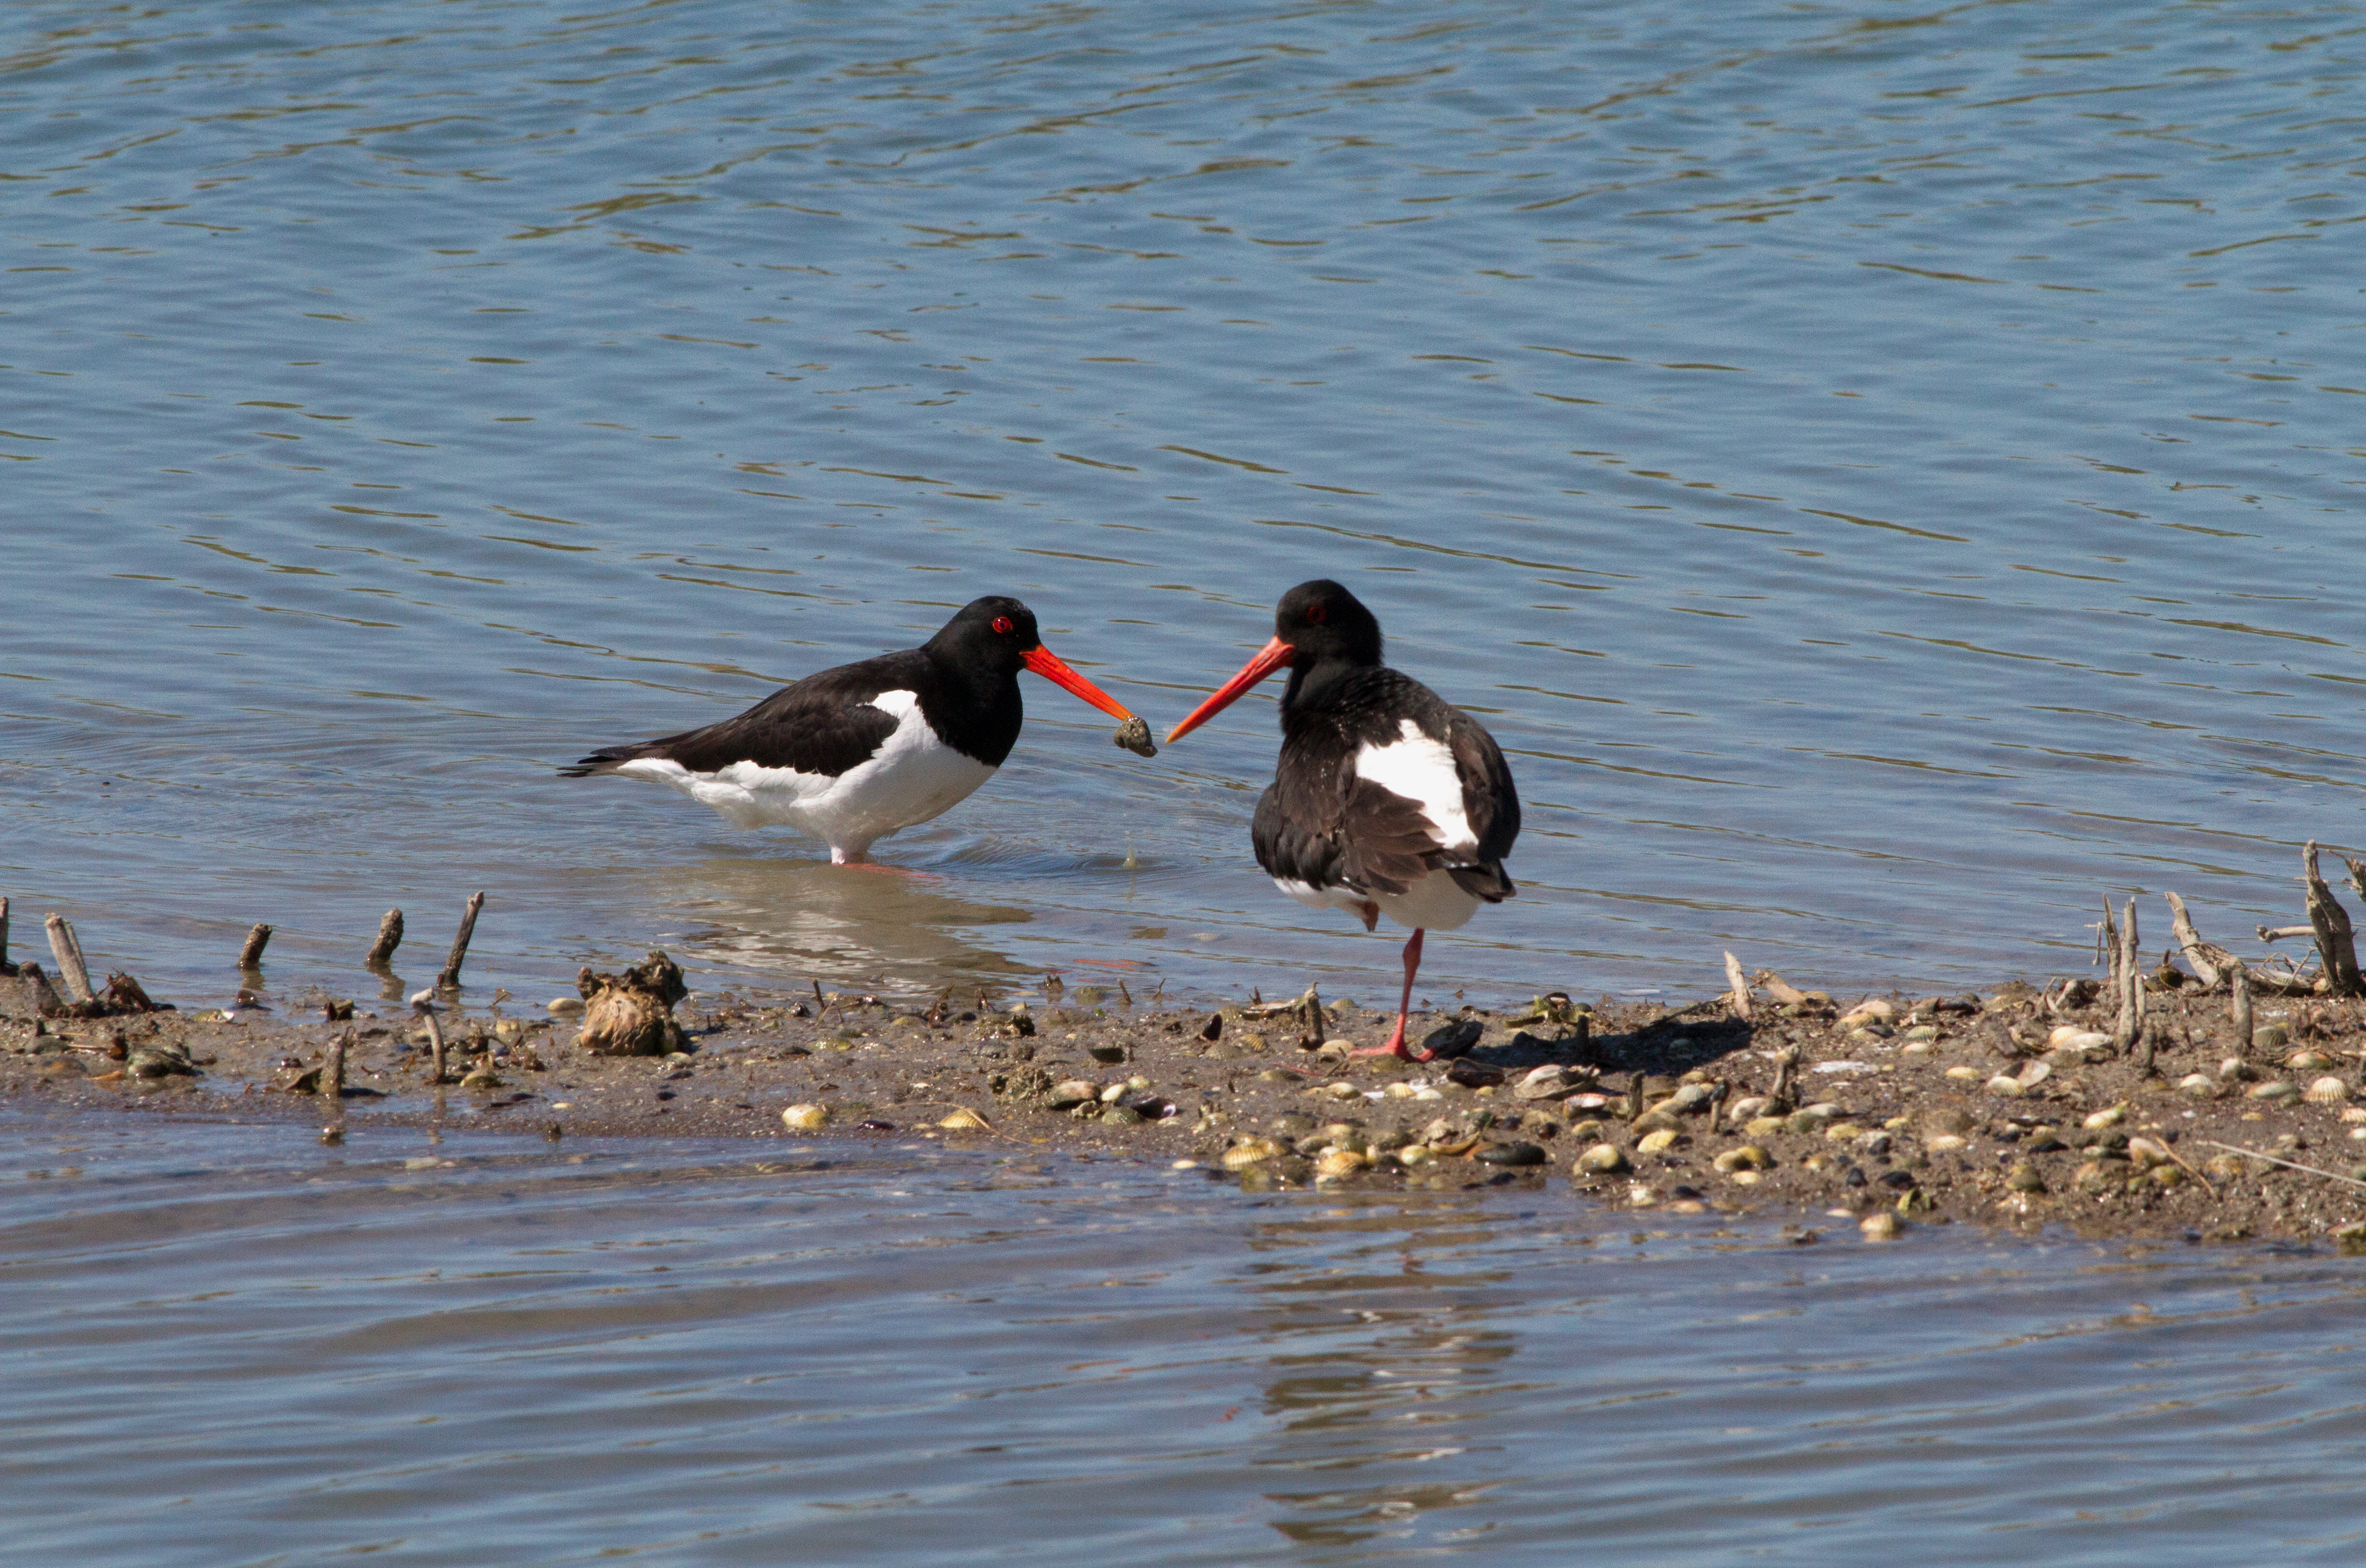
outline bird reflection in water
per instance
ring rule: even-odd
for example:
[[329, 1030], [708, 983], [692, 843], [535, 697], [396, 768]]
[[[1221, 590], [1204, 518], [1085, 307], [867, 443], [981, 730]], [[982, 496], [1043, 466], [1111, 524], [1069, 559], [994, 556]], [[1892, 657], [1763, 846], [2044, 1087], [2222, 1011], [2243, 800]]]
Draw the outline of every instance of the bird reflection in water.
[[[1516, 1316], [1518, 1284], [1511, 1269], [1472, 1265], [1514, 1214], [1440, 1192], [1419, 1201], [1357, 1200], [1263, 1226], [1256, 1248], [1267, 1256], [1239, 1284], [1267, 1310], [1261, 1337], [1273, 1352], [1266, 1366], [1264, 1414], [1276, 1424], [1261, 1464], [1305, 1472], [1314, 1484], [1269, 1488], [1266, 1497], [1281, 1511], [1268, 1522], [1279, 1534], [1301, 1544], [1337, 1546], [1414, 1533], [1421, 1516], [1478, 1504], [1497, 1481], [1474, 1477], [1468, 1454], [1492, 1447], [1484, 1428], [1504, 1395], [1519, 1337], [1504, 1326]], [[1371, 1236], [1361, 1264], [1342, 1268], [1336, 1239], [1360, 1232]], [[1302, 1267], [1290, 1256], [1311, 1248], [1322, 1266]], [[1416, 1469], [1444, 1459], [1443, 1474]]]
[[858, 875], [821, 862], [730, 856], [670, 869], [648, 896], [676, 909], [682, 923], [682, 945], [702, 963], [717, 968], [876, 985], [911, 993], [1009, 981], [1032, 972], [1015, 959], [969, 939], [978, 928], [1031, 922], [1035, 917], [1023, 908], [982, 904], [946, 894], [939, 879], [916, 875]]

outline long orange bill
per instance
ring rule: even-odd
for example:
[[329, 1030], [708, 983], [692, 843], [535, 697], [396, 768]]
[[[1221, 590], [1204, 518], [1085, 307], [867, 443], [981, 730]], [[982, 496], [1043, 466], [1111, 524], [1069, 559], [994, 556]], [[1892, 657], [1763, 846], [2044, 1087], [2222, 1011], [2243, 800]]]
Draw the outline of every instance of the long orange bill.
[[1041, 645], [1022, 655], [1023, 664], [1090, 705], [1121, 719], [1132, 719], [1136, 716]]
[[1291, 646], [1276, 636], [1237, 673], [1176, 726], [1166, 739], [1169, 745], [1207, 721], [1274, 671], [1289, 663], [1295, 653]]

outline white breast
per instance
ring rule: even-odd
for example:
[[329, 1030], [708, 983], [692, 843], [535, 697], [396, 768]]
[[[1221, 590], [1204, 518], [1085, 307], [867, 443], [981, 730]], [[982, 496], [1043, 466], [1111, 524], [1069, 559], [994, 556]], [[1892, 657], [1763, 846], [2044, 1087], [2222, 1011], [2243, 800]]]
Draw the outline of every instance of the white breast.
[[1384, 744], [1367, 743], [1358, 749], [1354, 764], [1357, 774], [1417, 804], [1439, 847], [1453, 854], [1475, 854], [1478, 842], [1467, 818], [1462, 784], [1452, 752], [1446, 744], [1425, 734], [1411, 718], [1401, 721], [1401, 738]]

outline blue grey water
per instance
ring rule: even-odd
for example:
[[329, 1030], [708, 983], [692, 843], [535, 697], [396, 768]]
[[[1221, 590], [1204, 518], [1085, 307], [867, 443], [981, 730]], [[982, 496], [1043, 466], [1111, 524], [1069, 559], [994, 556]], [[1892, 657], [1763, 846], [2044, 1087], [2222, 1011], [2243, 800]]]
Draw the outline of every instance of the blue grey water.
[[365, 1130], [329, 1151], [298, 1129], [187, 1128], [169, 1151], [143, 1131], [15, 1126], [0, 1203], [0, 1347], [10, 1441], [0, 1476], [9, 1562], [171, 1568], [367, 1560], [393, 1563], [1337, 1563], [1420, 1561], [1851, 1563], [2355, 1563], [2366, 1529], [2355, 1483], [2366, 1449], [2360, 1268], [2334, 1258], [2002, 1239], [1962, 1225], [1887, 1247], [1793, 1241], [1718, 1223], [1590, 1212], [1565, 1191], [1248, 1198], [1192, 1174], [930, 1151], [670, 1143], [552, 1153], [541, 1142]]
[[[2098, 895], [2180, 890], [2218, 941], [2293, 917], [2296, 843], [2355, 844], [2366, 739], [2358, 643], [2366, 9], [2353, 4], [1084, 5], [227, 1], [173, 8], [17, 0], [0, 28], [0, 895], [75, 918], [93, 957], [184, 1003], [226, 998], [238, 935], [272, 921], [270, 988], [347, 990], [380, 911], [407, 908], [415, 976], [472, 889], [490, 894], [469, 979], [533, 996], [662, 943], [700, 980], [945, 986], [1101, 973], [1178, 996], [1380, 991], [1395, 946], [1278, 899], [1248, 862], [1245, 826], [1275, 746], [1269, 693], [1149, 762], [1113, 749], [1103, 718], [1040, 682], [1012, 764], [954, 814], [882, 846], [911, 878], [841, 873], [651, 787], [552, 776], [585, 749], [720, 717], [812, 669], [912, 642], [976, 593], [1027, 597], [1057, 650], [1163, 729], [1264, 639], [1280, 588], [1331, 574], [1376, 606], [1398, 663], [1483, 716], [1512, 755], [1527, 806], [1515, 900], [1428, 947], [1428, 980], [1474, 995], [1713, 988], [1722, 949], [1808, 983], [1962, 987], [2079, 965]], [[430, 1177], [237, 1128], [58, 1154], [15, 1128], [17, 1166], [83, 1176], [5, 1184], [11, 1533], [40, 1500], [37, 1562], [293, 1562], [371, 1546], [413, 1562], [1033, 1557], [1093, 1562], [1611, 1550], [1649, 1562], [1890, 1560], [1907, 1530], [1938, 1561], [2352, 1561], [2358, 1403], [2350, 1266], [2303, 1256], [2151, 1256], [1929, 1233], [1893, 1251], [1647, 1235], [1545, 1199], [1259, 1200], [1128, 1170], [1108, 1186], [884, 1152], [759, 1180], [743, 1152], [479, 1154]]]
[[490, 893], [474, 976], [524, 991], [662, 941], [709, 972], [932, 985], [1121, 964], [1182, 994], [1298, 988], [1312, 968], [1382, 986], [1394, 946], [1277, 898], [1248, 860], [1245, 823], [1275, 748], [1269, 694], [1149, 763], [1113, 749], [1102, 717], [1040, 682], [1013, 765], [960, 810], [884, 846], [920, 883], [829, 874], [793, 836], [742, 832], [657, 786], [551, 776], [587, 748], [723, 716], [811, 669], [913, 642], [976, 593], [1026, 596], [1065, 656], [1164, 728], [1263, 640], [1281, 586], [1335, 574], [1378, 607], [1398, 663], [1483, 716], [1511, 752], [1527, 803], [1515, 901], [1429, 949], [1433, 976], [1490, 992], [1713, 987], [1722, 950], [1827, 984], [1968, 985], [2076, 963], [2099, 894], [2180, 887], [2219, 941], [2293, 915], [2293, 844], [2362, 840], [2356, 517], [2365, 471], [2357, 7], [2220, 5], [1222, 6], [222, 4], [151, 11], [34, 0], [0, 17], [0, 354], [8, 612], [0, 633], [0, 881], [169, 993], [219, 995], [247, 923], [276, 924], [274, 982], [343, 985], [384, 907], [440, 942], [468, 889]]

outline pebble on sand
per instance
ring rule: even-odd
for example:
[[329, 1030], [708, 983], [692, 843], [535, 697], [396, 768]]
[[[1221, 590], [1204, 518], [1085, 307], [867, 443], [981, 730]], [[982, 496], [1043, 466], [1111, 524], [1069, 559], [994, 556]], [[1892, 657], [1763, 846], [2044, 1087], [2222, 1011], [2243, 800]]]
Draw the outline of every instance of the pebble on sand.
[[1580, 1154], [1574, 1163], [1574, 1168], [1580, 1175], [1610, 1175], [1625, 1171], [1629, 1168], [1626, 1154], [1615, 1145], [1605, 1143], [1595, 1145]]
[[785, 1126], [794, 1131], [811, 1131], [819, 1129], [828, 1124], [832, 1114], [827, 1106], [815, 1103], [800, 1103], [786, 1107], [782, 1113], [782, 1120]]
[[1887, 1242], [1898, 1239], [1904, 1229], [1903, 1224], [1894, 1213], [1881, 1212], [1865, 1216], [1860, 1223], [1860, 1231], [1867, 1242]]

